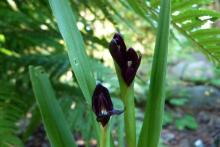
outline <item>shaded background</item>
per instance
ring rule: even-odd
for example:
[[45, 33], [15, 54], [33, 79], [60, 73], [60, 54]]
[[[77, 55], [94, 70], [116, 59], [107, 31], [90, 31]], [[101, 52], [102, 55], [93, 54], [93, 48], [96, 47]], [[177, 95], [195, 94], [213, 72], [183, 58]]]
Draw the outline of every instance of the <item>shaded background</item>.
[[[2, 0], [0, 3], [0, 146], [11, 146], [6, 142], [12, 142], [15, 144], [22, 144], [29, 147], [44, 147], [49, 146], [48, 141], [43, 128], [40, 116], [33, 94], [28, 73], [28, 65], [43, 66], [49, 74], [52, 83], [71, 129], [78, 144], [89, 144], [95, 146], [96, 142], [94, 138], [94, 134], [91, 114], [88, 110], [80, 90], [74, 77], [74, 71], [71, 70], [64, 42], [59, 32], [48, 3], [46, 0]], [[213, 56], [200, 48], [186, 35], [173, 27], [170, 39], [168, 62], [168, 71], [166, 87], [166, 103], [163, 130], [161, 137], [161, 146], [180, 147], [189, 147], [193, 146], [200, 147], [218, 147], [220, 138], [220, 71], [218, 64], [220, 55], [219, 52]], [[121, 0], [117, 1], [113, 0], [79, 0], [71, 0], [71, 5], [76, 15], [77, 21], [77, 25], [83, 36], [85, 43], [86, 51], [90, 58], [95, 78], [109, 88], [114, 101], [114, 105], [119, 108], [124, 107], [119, 99], [119, 91], [117, 79], [113, 65], [113, 61], [108, 50], [108, 43], [111, 39], [114, 33], [118, 31], [123, 35], [128, 47], [131, 46], [142, 53], [143, 58], [135, 82], [135, 97], [137, 124], [137, 134], [139, 134], [143, 119], [143, 114], [145, 106], [149, 83], [149, 78], [155, 39], [155, 31], [156, 25], [153, 18], [146, 13], [147, 19], [143, 19], [127, 1]], [[113, 133], [115, 138], [115, 143], [117, 146], [117, 131], [122, 124], [122, 116], [112, 118]], [[204, 5], [191, 6], [197, 8], [204, 8], [220, 10], [220, 2], [217, 0], [210, 4], [204, 0]], [[207, 28], [214, 27], [219, 27], [219, 21], [214, 22], [210, 18], [199, 27]], [[178, 0], [173, 1], [178, 4]]]

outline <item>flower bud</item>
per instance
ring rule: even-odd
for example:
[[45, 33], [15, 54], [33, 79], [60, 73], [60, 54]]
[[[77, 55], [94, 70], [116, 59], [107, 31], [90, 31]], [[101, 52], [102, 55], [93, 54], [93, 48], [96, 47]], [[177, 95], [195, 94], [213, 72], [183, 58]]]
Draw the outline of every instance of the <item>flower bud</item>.
[[124, 110], [115, 110], [113, 107], [113, 103], [112, 103], [110, 95], [108, 89], [101, 85], [102, 84], [97, 84], [97, 85], [94, 91], [92, 98], [92, 108], [96, 115], [97, 119], [98, 122], [102, 122], [101, 123], [103, 127], [107, 124], [109, 120], [112, 115], [118, 115], [124, 112], [122, 111]]
[[114, 60], [117, 64], [119, 67], [121, 71], [122, 77], [127, 85], [130, 86], [134, 79], [139, 66], [141, 61], [141, 55], [138, 51], [137, 53], [133, 48], [126, 49], [126, 46], [122, 37], [119, 33], [116, 33], [111, 41], [109, 45], [109, 49], [112, 56]]

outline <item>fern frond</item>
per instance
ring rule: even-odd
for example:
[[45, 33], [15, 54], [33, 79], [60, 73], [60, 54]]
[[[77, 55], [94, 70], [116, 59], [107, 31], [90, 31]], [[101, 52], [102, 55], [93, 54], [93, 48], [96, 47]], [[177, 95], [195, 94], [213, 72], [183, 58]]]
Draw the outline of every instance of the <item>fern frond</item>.
[[201, 20], [201, 21], [203, 20], [199, 18], [203, 16], [208, 17], [210, 17], [206, 19], [207, 21], [207, 19], [210, 20], [215, 20], [219, 18], [220, 17], [220, 13], [212, 10], [185, 10], [187, 11], [183, 11], [179, 13], [179, 14], [175, 16], [175, 15], [172, 16], [172, 20], [176, 23], [181, 23], [188, 20], [191, 20], [200, 19], [199, 22]]
[[210, 4], [211, 1], [213, 2], [213, 0], [185, 0], [183, 1], [179, 1], [173, 2], [172, 6], [172, 10], [173, 12], [178, 11], [185, 9], [191, 9], [193, 6], [196, 7], [207, 4]]
[[15, 93], [16, 90], [9, 84], [6, 82], [1, 81], [0, 84], [0, 146], [3, 147], [12, 146], [16, 146], [20, 147], [24, 146], [21, 140], [17, 135], [19, 128], [16, 123], [23, 117], [25, 113], [28, 109], [27, 105], [28, 101], [24, 101], [24, 99], [23, 99]]
[[191, 35], [196, 38], [203, 38], [215, 35], [220, 35], [220, 28], [211, 28], [209, 29], [200, 29], [192, 32]]
[[[220, 29], [211, 26], [211, 27], [204, 29], [204, 25], [208, 24], [213, 23], [219, 20], [220, 16], [220, 12], [203, 8], [201, 7], [208, 4], [210, 4], [214, 1], [210, 0], [188, 0], [182, 1], [176, 0], [172, 0], [172, 17], [171, 22], [174, 28], [177, 30], [189, 40], [193, 42], [201, 52], [202, 52], [211, 60], [216, 63], [220, 63], [220, 57], [219, 53], [220, 47]], [[156, 0], [148, 2], [147, 3], [143, 0], [139, 0], [135, 1], [127, 1], [130, 5], [138, 15], [142, 16], [144, 14], [140, 12], [143, 11], [153, 19], [156, 20], [158, 19], [159, 0]], [[144, 20], [149, 21], [149, 18]], [[135, 7], [137, 8], [134, 8], [134, 2], [135, 3]]]

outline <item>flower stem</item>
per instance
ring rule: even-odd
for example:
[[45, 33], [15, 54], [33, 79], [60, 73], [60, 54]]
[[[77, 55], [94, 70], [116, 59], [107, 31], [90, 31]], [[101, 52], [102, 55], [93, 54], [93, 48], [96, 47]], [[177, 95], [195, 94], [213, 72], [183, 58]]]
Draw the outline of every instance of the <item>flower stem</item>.
[[101, 127], [103, 126], [100, 127], [101, 129], [100, 143], [100, 147], [110, 147], [110, 134], [109, 125], [104, 126], [106, 127]]
[[136, 130], [135, 113], [134, 95], [134, 91], [133, 84], [128, 87], [126, 86], [128, 85], [123, 86], [121, 92], [121, 96], [125, 106], [124, 119], [125, 126], [125, 130], [127, 145], [129, 147], [135, 147], [136, 145]]
[[120, 88], [121, 98], [123, 102], [125, 107], [124, 116], [124, 122], [125, 132], [127, 144], [128, 147], [135, 147], [136, 145], [136, 127], [135, 112], [134, 95], [134, 88], [133, 83], [129, 86], [125, 83], [122, 77], [120, 72], [120, 68], [115, 63], [116, 72], [118, 77]]

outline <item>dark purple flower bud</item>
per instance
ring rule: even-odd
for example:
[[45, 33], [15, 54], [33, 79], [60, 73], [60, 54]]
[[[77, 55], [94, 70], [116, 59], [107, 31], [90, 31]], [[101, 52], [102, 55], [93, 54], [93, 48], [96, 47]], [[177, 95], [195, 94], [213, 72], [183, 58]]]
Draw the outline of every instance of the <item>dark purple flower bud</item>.
[[132, 83], [134, 79], [139, 66], [141, 61], [141, 55], [138, 51], [137, 53], [133, 48], [126, 49], [126, 46], [122, 37], [119, 33], [116, 33], [111, 41], [109, 45], [110, 52], [113, 58], [120, 68], [122, 76], [124, 80], [128, 86]]
[[119, 66], [121, 68], [125, 68], [124, 65], [125, 67], [126, 58], [125, 53], [126, 55], [126, 46], [121, 35], [118, 33], [116, 33], [113, 38], [109, 45], [110, 51], [111, 54], [113, 58]]
[[124, 112], [122, 111], [124, 110], [115, 110], [113, 107], [113, 103], [112, 103], [110, 95], [108, 89], [101, 85], [102, 84], [97, 84], [97, 85], [94, 91], [92, 98], [92, 108], [96, 115], [98, 123], [99, 122], [101, 122], [102, 126], [104, 127], [108, 122], [112, 114], [113, 115], [118, 115]]

